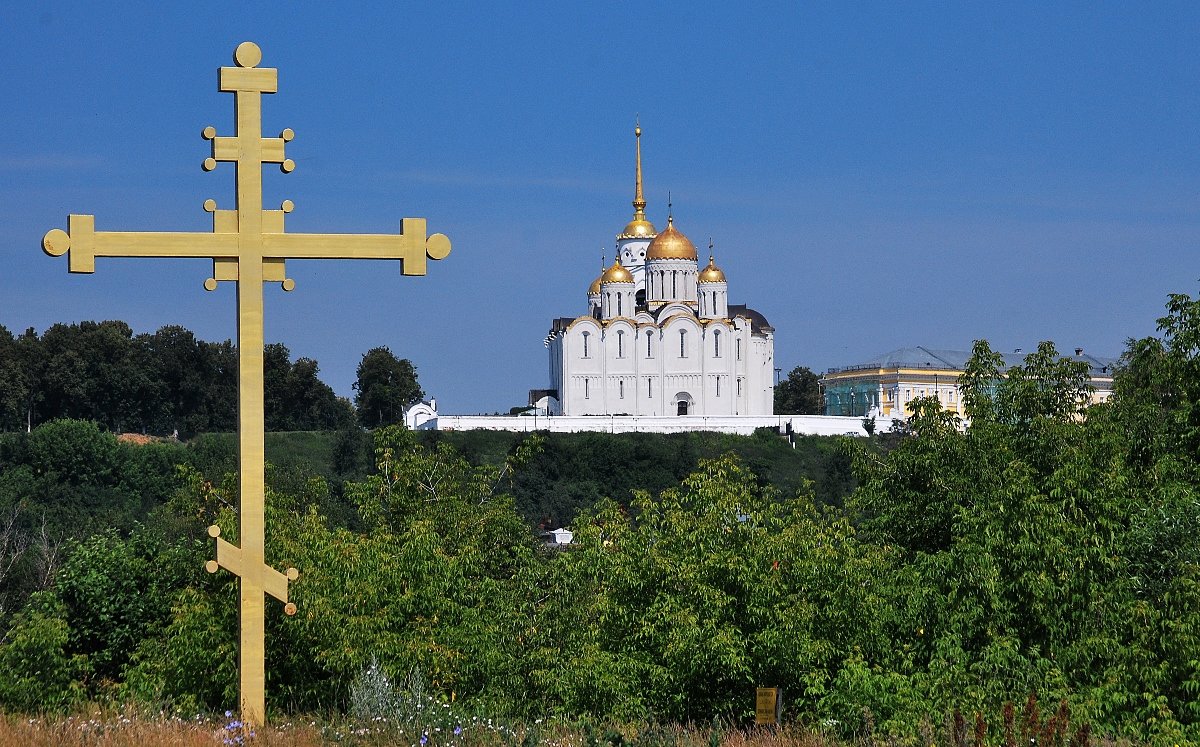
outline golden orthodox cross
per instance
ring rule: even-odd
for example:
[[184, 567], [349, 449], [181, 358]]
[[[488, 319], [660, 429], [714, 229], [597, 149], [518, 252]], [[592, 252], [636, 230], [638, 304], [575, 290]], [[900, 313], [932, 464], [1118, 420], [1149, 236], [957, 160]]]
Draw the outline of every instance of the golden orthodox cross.
[[401, 259], [403, 275], [426, 275], [426, 258], [441, 259], [450, 254], [450, 239], [439, 233], [427, 237], [425, 218], [403, 218], [400, 234], [285, 234], [283, 216], [294, 208], [289, 199], [277, 210], [262, 210], [262, 163], [278, 163], [284, 173], [294, 170], [295, 163], [284, 156], [285, 145], [294, 135], [286, 128], [277, 139], [261, 137], [261, 94], [277, 92], [278, 69], [257, 67], [262, 55], [258, 45], [243, 41], [233, 54], [237, 67], [219, 67], [218, 90], [235, 94], [236, 135], [228, 137], [217, 136], [214, 127], [205, 127], [201, 135], [212, 143], [212, 155], [202, 163], [206, 172], [222, 161], [235, 163], [237, 186], [236, 209], [218, 210], [213, 200], [206, 200], [203, 208], [214, 216], [212, 233], [164, 232], [97, 232], [93, 215], [69, 215], [69, 232], [54, 228], [43, 237], [43, 250], [54, 257], [69, 252], [69, 272], [94, 273], [96, 257], [176, 257], [213, 259], [213, 274], [203, 284], [211, 292], [221, 280], [237, 282], [239, 375], [238, 386], [240, 519], [239, 548], [225, 541], [214, 524], [208, 533], [217, 540], [216, 559], [205, 563], [209, 573], [224, 567], [240, 578], [239, 648], [240, 706], [244, 721], [262, 724], [265, 720], [265, 644], [264, 593], [284, 601], [286, 614], [295, 614], [296, 606], [288, 601], [288, 583], [299, 575], [293, 567], [282, 573], [265, 563], [264, 495], [263, 282], [280, 282], [286, 292], [296, 285], [285, 274], [285, 259]]

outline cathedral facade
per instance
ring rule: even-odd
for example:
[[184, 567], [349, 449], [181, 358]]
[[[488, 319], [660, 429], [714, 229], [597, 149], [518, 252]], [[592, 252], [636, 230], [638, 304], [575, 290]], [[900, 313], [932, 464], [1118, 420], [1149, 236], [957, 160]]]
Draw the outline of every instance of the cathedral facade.
[[773, 411], [773, 329], [762, 315], [744, 305], [730, 304], [727, 276], [716, 264], [710, 248], [707, 265], [701, 267], [695, 246], [674, 224], [672, 216], [660, 233], [646, 217], [643, 194], [640, 146], [641, 127], [635, 128], [636, 168], [633, 218], [616, 237], [617, 258], [587, 288], [587, 312], [579, 316], [555, 319], [545, 340], [549, 351], [550, 389], [544, 392], [545, 409], [553, 414], [570, 415], [704, 416], [771, 415]]

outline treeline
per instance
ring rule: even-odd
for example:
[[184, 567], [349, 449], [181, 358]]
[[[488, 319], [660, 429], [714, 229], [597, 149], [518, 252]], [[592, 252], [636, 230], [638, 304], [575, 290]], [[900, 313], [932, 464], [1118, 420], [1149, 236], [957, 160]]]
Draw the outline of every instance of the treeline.
[[[53, 325], [39, 337], [32, 328], [16, 337], [0, 324], [0, 431], [25, 430], [57, 418], [93, 420], [112, 432], [131, 432], [188, 437], [196, 433], [236, 431], [237, 424], [237, 350], [231, 341], [216, 343], [197, 339], [191, 331], [179, 326], [166, 326], [151, 334], [136, 334], [122, 321], [85, 322]], [[264, 398], [266, 429], [272, 431], [335, 430], [356, 423], [355, 407], [318, 378], [318, 361], [302, 357], [292, 361], [288, 347], [276, 342], [264, 347]], [[369, 351], [360, 367], [366, 386], [357, 396], [369, 398], [371, 426], [383, 415], [396, 423], [404, 407], [422, 396], [411, 363], [397, 360], [385, 347]], [[401, 377], [384, 369], [401, 365]], [[402, 389], [386, 378], [402, 381]]]
[[[431, 697], [447, 712], [529, 720], [558, 716], [690, 722], [752, 718], [754, 685], [783, 686], [786, 718], [869, 743], [925, 743], [950, 713], [954, 744], [1089, 744], [1088, 732], [1161, 744], [1200, 743], [1200, 354], [1200, 300], [1174, 295], [1156, 337], [1130, 343], [1110, 402], [1085, 409], [1087, 371], [1046, 344], [1000, 376], [1001, 357], [979, 342], [960, 384], [971, 422], [965, 429], [932, 398], [917, 401], [913, 418], [885, 450], [873, 439], [840, 439], [858, 485], [842, 504], [819, 505], [808, 483], [782, 493], [734, 455], [705, 460], [669, 487], [601, 499], [573, 520], [576, 542], [568, 551], [542, 549], [514, 505], [515, 486], [548, 445], [536, 434], [515, 442], [500, 463], [469, 460], [445, 438], [426, 443], [394, 426], [374, 432], [374, 470], [345, 484], [344, 496], [361, 526], [339, 525], [326, 517], [330, 485], [319, 477], [285, 481], [271, 473], [267, 519], [267, 562], [302, 571], [291, 591], [300, 613], [290, 618], [269, 601], [267, 631], [268, 707], [277, 713], [352, 709], [362, 718], [390, 718], [418, 698]], [[0, 706], [17, 712], [66, 707], [85, 701], [134, 702], [187, 714], [236, 707], [237, 589], [233, 575], [200, 570], [214, 548], [196, 540], [210, 522], [236, 538], [235, 483], [184, 465], [168, 498], [128, 533], [104, 532], [65, 547], [53, 577], [8, 617], [0, 651]], [[89, 474], [84, 465], [62, 465], [62, 480]]]

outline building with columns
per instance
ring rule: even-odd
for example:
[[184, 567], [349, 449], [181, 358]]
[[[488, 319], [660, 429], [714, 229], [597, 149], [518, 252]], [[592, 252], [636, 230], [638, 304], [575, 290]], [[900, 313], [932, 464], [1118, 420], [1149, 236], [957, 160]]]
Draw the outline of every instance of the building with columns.
[[709, 416], [760, 416], [773, 414], [773, 329], [763, 315], [746, 306], [730, 304], [727, 275], [716, 265], [710, 244], [707, 264], [701, 267], [696, 248], [668, 214], [667, 225], [660, 233], [646, 217], [640, 146], [641, 128], [635, 127], [635, 189], [633, 218], [616, 236], [617, 257], [587, 288], [585, 314], [555, 319], [545, 341], [549, 351], [550, 387], [539, 392], [543, 411], [558, 415]]
[[[959, 381], [971, 356], [971, 351], [934, 349], [918, 346], [897, 349], [858, 364], [830, 369], [821, 378], [826, 415], [848, 417], [881, 416], [905, 419], [912, 414], [911, 403], [916, 398], [935, 397], [944, 410], [964, 416]], [[1083, 348], [1076, 348], [1070, 359], [1087, 363], [1090, 387], [1089, 404], [1106, 402], [1113, 394], [1113, 373], [1120, 360], [1114, 358], [1085, 354]], [[1020, 349], [1010, 353], [1002, 353], [1001, 374], [1012, 366], [1024, 365], [1025, 356]]]

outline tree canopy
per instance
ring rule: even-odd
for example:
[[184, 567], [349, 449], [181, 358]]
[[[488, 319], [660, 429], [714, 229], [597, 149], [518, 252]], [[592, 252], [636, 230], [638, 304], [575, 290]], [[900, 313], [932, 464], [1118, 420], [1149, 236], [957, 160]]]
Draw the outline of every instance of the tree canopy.
[[[112, 432], [131, 432], [188, 437], [198, 433], [235, 431], [236, 427], [237, 395], [237, 350], [231, 341], [216, 343], [198, 340], [191, 331], [179, 326], [164, 326], [152, 334], [135, 335], [127, 324], [119, 321], [85, 322], [53, 325], [39, 337], [32, 329], [17, 337], [0, 325], [0, 431], [26, 430], [58, 418], [93, 420]], [[318, 378], [318, 362], [305, 357], [292, 361], [288, 347], [275, 342], [264, 347], [264, 389], [267, 430], [336, 430], [354, 422], [353, 406]]]
[[824, 405], [820, 389], [818, 375], [805, 366], [797, 366], [788, 373], [787, 377], [776, 386], [774, 392], [774, 410], [776, 414], [817, 415], [824, 414]]
[[387, 346], [371, 348], [364, 354], [359, 364], [354, 388], [356, 392], [355, 399], [360, 423], [365, 427], [371, 428], [402, 423], [405, 409], [419, 401], [424, 395], [418, 383], [415, 367], [409, 360], [397, 358]]
[[[500, 717], [749, 721], [754, 685], [780, 685], [788, 694], [785, 716], [857, 740], [867, 731], [906, 744], [953, 712], [978, 714], [979, 730], [991, 744], [1015, 744], [1013, 703], [1027, 703], [1021, 742], [1086, 744], [1083, 730], [1164, 745], [1200, 742], [1200, 299], [1173, 295], [1156, 337], [1130, 341], [1110, 402], [1087, 407], [1087, 372], [1048, 343], [1004, 373], [988, 343], [978, 342], [960, 383], [969, 423], [930, 398], [916, 399], [908, 429], [881, 449], [878, 439], [839, 439], [858, 483], [843, 505], [821, 505], [803, 480], [783, 492], [757, 474], [756, 458], [727, 455], [695, 460], [683, 477], [664, 471], [657, 485], [599, 498], [574, 518], [575, 542], [565, 549], [540, 548], [512, 498], [524, 479], [553, 481], [541, 435], [515, 438], [497, 461], [471, 460], [448, 443], [387, 426], [374, 432], [374, 467], [344, 487], [360, 523], [336, 525], [325, 511], [331, 486], [318, 475], [282, 479], [269, 470], [267, 561], [303, 571], [293, 588], [300, 615], [268, 615], [269, 708], [304, 711], [347, 710], [365, 671], [381, 671], [408, 696], [420, 690], [445, 705]], [[165, 480], [155, 453], [120, 444], [95, 424], [60, 420], [18, 438], [0, 439], [4, 493], [97, 505], [146, 493], [160, 495], [144, 523], [68, 542], [36, 591], [0, 614], [0, 707], [19, 711], [91, 701], [144, 703], [190, 714], [236, 703], [236, 579], [198, 571], [212, 548], [195, 540], [211, 521], [236, 541], [236, 479], [207, 476], [185, 462]], [[1051, 704], [1057, 731], [1038, 733], [1037, 701]], [[153, 569], [154, 584], [127, 583]], [[619, 449], [597, 438], [591, 449]], [[562, 455], [563, 470], [583, 469]]]

